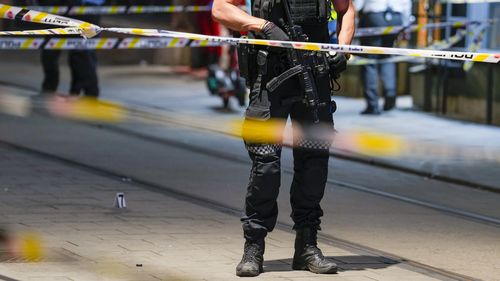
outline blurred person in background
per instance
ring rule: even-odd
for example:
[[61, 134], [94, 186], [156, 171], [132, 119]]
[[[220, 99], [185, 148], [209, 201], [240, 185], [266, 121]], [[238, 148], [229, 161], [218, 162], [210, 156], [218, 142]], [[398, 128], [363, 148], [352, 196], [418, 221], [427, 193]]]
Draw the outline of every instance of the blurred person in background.
[[[206, 76], [209, 65], [218, 64], [222, 53], [222, 47], [202, 47], [200, 48], [192, 48], [192, 60], [191, 65], [192, 69], [198, 69], [198, 71], [194, 71], [193, 73], [198, 76]], [[205, 34], [203, 35], [221, 36], [221, 29], [219, 23], [215, 22], [212, 18], [210, 11], [205, 12], [198, 12], [191, 16], [195, 17], [196, 27], [196, 33]], [[213, 0], [195, 0], [192, 5], [206, 6], [211, 5]]]
[[[71, 73], [71, 82], [69, 92], [70, 96], [78, 96], [83, 92], [84, 96], [95, 98], [99, 97], [99, 92], [97, 70], [97, 56], [95, 50], [70, 50], [68, 60]], [[47, 50], [43, 49], [41, 53], [41, 58], [44, 74], [44, 79], [42, 85], [42, 94], [56, 94], [59, 83], [59, 58], [61, 54], [61, 50]], [[54, 6], [103, 5], [106, 0], [71, 0], [67, 1], [55, 0], [39, 0], [37, 4], [47, 6]], [[95, 24], [99, 24], [100, 17], [95, 15], [76, 16], [77, 19]]]
[[[375, 115], [380, 115], [378, 91], [379, 87], [379, 80], [383, 80], [383, 95], [385, 99], [383, 107], [384, 111], [392, 110], [396, 104], [396, 67], [395, 63], [381, 63], [379, 64], [370, 64], [362, 66], [363, 93], [367, 104], [366, 109], [360, 114]], [[353, 0], [354, 5], [359, 15], [359, 28], [368, 27], [400, 26], [409, 24], [409, 20], [411, 12], [412, 0]], [[387, 47], [393, 47], [397, 34], [387, 35], [366, 36], [360, 38], [361, 45]], [[376, 59], [387, 58], [387, 56], [381, 55], [365, 55], [369, 58]]]

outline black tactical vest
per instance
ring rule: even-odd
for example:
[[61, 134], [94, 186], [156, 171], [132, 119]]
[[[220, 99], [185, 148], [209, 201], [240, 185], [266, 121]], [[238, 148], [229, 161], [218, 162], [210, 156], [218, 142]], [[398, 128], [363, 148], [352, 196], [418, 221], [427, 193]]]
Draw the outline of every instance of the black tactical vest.
[[[308, 35], [310, 42], [319, 42], [326, 43], [329, 41], [328, 28], [328, 20], [330, 16], [330, 9], [329, 0], [287, 0], [290, 6], [290, 12], [295, 25], [299, 25], [303, 28], [303, 32]], [[280, 19], [286, 20], [286, 18], [282, 0], [252, 0], [252, 15], [261, 18], [268, 20], [283, 28], [280, 23]]]

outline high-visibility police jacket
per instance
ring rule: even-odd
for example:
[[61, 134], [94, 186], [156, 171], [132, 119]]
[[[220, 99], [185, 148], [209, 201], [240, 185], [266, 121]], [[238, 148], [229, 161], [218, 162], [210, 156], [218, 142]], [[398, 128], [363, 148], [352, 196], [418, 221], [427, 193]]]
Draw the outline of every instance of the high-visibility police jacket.
[[337, 13], [334, 6], [332, 2], [331, 3], [331, 9], [330, 20], [337, 20]]

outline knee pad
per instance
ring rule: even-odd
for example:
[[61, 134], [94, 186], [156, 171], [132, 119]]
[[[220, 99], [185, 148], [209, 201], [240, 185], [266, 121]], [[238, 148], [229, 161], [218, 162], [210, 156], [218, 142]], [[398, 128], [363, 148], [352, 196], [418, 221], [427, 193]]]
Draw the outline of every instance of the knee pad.
[[265, 156], [278, 155], [281, 153], [282, 145], [280, 144], [245, 144], [247, 151], [255, 155], [261, 156]]
[[329, 150], [331, 146], [331, 141], [327, 140], [318, 140], [304, 139], [300, 139], [295, 143], [295, 147], [307, 150], [322, 151], [329, 151]]

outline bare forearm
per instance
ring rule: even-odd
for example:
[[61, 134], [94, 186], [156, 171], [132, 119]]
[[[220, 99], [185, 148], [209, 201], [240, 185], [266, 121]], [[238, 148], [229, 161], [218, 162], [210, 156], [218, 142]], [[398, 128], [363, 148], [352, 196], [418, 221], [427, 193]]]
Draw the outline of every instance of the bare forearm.
[[[351, 43], [353, 39], [355, 31], [355, 10], [351, 0], [349, 0], [345, 9], [338, 13], [337, 26], [337, 32], [338, 40], [339, 44], [343, 44], [347, 45]], [[334, 3], [340, 1], [334, 1]]]
[[212, 10], [212, 16], [214, 20], [233, 30], [238, 31], [260, 31], [266, 21], [260, 18], [254, 17], [248, 14], [242, 10], [236, 5], [226, 0], [214, 0]]

